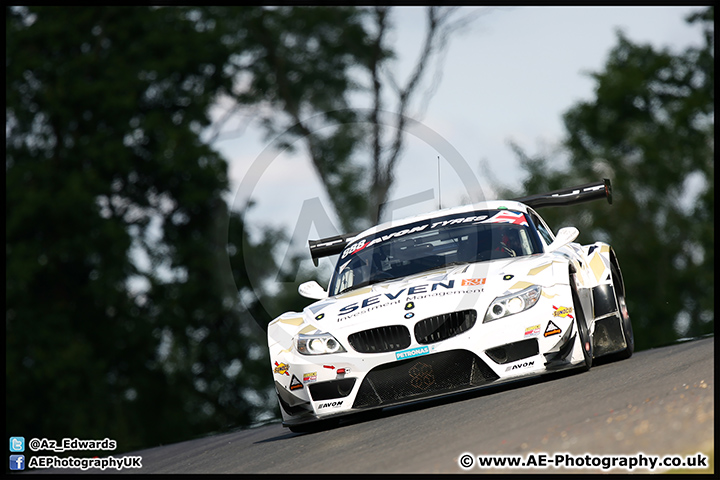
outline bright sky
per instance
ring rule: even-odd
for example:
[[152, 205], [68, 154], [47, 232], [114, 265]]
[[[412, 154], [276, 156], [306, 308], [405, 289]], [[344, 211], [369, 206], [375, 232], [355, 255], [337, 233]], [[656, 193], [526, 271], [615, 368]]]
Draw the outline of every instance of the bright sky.
[[[702, 39], [699, 28], [688, 26], [683, 18], [702, 7], [514, 7], [490, 8], [460, 35], [453, 36], [442, 65], [442, 79], [423, 117], [415, 119], [454, 148], [470, 167], [488, 199], [494, 199], [492, 186], [483, 175], [481, 163], [485, 163], [495, 177], [510, 187], [518, 187], [524, 175], [508, 142], [515, 141], [530, 155], [550, 153], [564, 133], [561, 115], [579, 101], [594, 99], [594, 85], [586, 72], [602, 70], [610, 51], [616, 44], [616, 29], [620, 28], [632, 41], [679, 51], [692, 44], [699, 45]], [[246, 219], [253, 224], [283, 226], [291, 233], [298, 220], [303, 202], [318, 197], [332, 219], [332, 207], [317, 180], [316, 174], [301, 147], [294, 156], [270, 151], [257, 126], [250, 124], [240, 136], [220, 141], [215, 145], [229, 161], [234, 205], [240, 207], [249, 194], [257, 204]], [[432, 198], [398, 210], [392, 215], [396, 219], [436, 209], [438, 186], [438, 149], [430, 135], [408, 136], [405, 152], [400, 162], [391, 201], [432, 190]], [[396, 27], [392, 44], [398, 56], [398, 77], [402, 80], [417, 57], [425, 25], [423, 7], [396, 7], [393, 19]], [[471, 194], [444, 158], [441, 162], [442, 207], [455, 206], [465, 202]], [[312, 229], [311, 238], [333, 234]], [[259, 168], [264, 158], [269, 162], [267, 168]], [[468, 13], [482, 7], [463, 7]]]

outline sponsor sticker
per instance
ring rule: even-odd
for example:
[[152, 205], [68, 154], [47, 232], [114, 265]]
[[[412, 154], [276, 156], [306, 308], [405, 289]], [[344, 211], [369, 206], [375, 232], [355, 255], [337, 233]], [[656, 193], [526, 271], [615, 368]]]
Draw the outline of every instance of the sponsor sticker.
[[561, 329], [551, 321], [549, 321], [545, 331], [544, 333], [544, 337], [548, 337], [554, 335], [560, 334], [561, 333]]
[[303, 382], [306, 383], [317, 381], [317, 372], [309, 372], [303, 374]]
[[355, 253], [363, 249], [364, 249], [367, 244], [367, 240], [366, 239], [362, 239], [362, 240], [352, 245], [345, 250], [342, 254], [341, 258], [343, 258], [343, 259], [348, 255], [354, 254]]
[[419, 348], [410, 349], [398, 352], [396, 352], [396, 359], [399, 360], [411, 358], [428, 354], [430, 353], [430, 349], [427, 345]]
[[291, 391], [301, 389], [303, 388], [303, 383], [294, 375], [292, 375], [292, 377], [289, 388]]
[[568, 317], [572, 319], [574, 317], [570, 314], [574, 311], [572, 307], [565, 307], [563, 306], [557, 307], [553, 305], [553, 308], [556, 310], [553, 312], [553, 316], [558, 317]]
[[283, 375], [283, 374], [289, 376], [288, 369], [289, 369], [289, 365], [284, 363], [280, 363], [276, 362], [274, 362], [275, 367], [274, 369], [274, 373], [278, 374]]
[[528, 224], [523, 213], [519, 212], [503, 211], [486, 220], [481, 223], [506, 223], [519, 225], [524, 226], [528, 226]]
[[[461, 294], [470, 293], [467, 291], [462, 291], [452, 292], [455, 280], [451, 280], [446, 283], [438, 282], [418, 285], [408, 288], [401, 289], [395, 293], [385, 293], [373, 295], [364, 299], [362, 302], [352, 302], [339, 309], [337, 321], [339, 322], [346, 318], [348, 318], [380, 308], [401, 303], [400, 296], [406, 293], [409, 296], [418, 296], [417, 298], [445, 295], [449, 292]], [[405, 310], [409, 310], [415, 307], [414, 298], [408, 298], [405, 304]], [[352, 313], [353, 314], [346, 317], [344, 316]]]
[[[408, 234], [419, 232], [427, 229], [432, 230], [439, 227], [442, 228], [448, 225], [452, 225], [473, 222], [479, 222], [487, 219], [487, 215], [482, 215], [478, 216], [473, 215], [469, 216], [464, 216], [438, 221], [431, 221], [427, 223], [410, 228], [406, 228], [395, 232], [379, 236], [370, 241], [363, 239], [347, 247], [341, 254], [341, 259], [360, 251], [367, 247], [373, 246], [377, 244], [393, 238], [398, 238]], [[509, 222], [501, 217], [496, 222]], [[510, 221], [510, 223], [517, 223], [517, 221]], [[525, 221], [524, 225], [528, 225]]]
[[525, 330], [524, 336], [526, 337], [536, 335], [540, 333], [541, 324], [540, 326], [540, 324], [534, 326], [528, 327]]
[[332, 407], [338, 407], [342, 405], [344, 401], [334, 401], [332, 402], [327, 402], [319, 404], [317, 408], [320, 409]]
[[513, 365], [507, 367], [505, 371], [507, 372], [508, 371], [526, 368], [531, 367], [534, 365], [534, 360], [528, 362], [520, 363]]
[[461, 285], [464, 286], [477, 286], [484, 285], [486, 281], [486, 278], [474, 278], [470, 279], [463, 279]]

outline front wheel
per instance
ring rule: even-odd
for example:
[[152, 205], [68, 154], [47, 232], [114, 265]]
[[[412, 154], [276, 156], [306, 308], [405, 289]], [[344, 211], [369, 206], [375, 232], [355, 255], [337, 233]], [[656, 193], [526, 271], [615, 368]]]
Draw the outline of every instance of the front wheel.
[[582, 369], [586, 371], [591, 368], [593, 360], [593, 345], [582, 306], [577, 291], [577, 286], [575, 277], [573, 274], [570, 279], [570, 283], [573, 303], [576, 318], [575, 318], [584, 359], [584, 363], [582, 365]]

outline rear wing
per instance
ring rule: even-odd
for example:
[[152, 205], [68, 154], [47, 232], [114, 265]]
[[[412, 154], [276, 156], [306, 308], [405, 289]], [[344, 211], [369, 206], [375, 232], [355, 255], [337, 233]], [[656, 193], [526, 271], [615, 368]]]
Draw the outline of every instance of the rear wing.
[[600, 199], [607, 198], [609, 204], [612, 204], [612, 189], [610, 179], [603, 179], [603, 181], [552, 191], [547, 193], [517, 198], [512, 200], [523, 203], [535, 209], [548, 206], [564, 206], [577, 204]]
[[[553, 191], [541, 194], [512, 199], [536, 209], [548, 206], [564, 206], [587, 202], [599, 199], [607, 198], [609, 204], [612, 204], [612, 187], [609, 179], [603, 179], [603, 181], [581, 185]], [[339, 235], [318, 240], [309, 240], [309, 247], [313, 264], [318, 267], [318, 258], [330, 256], [341, 253], [349, 241], [361, 232], [347, 234]]]

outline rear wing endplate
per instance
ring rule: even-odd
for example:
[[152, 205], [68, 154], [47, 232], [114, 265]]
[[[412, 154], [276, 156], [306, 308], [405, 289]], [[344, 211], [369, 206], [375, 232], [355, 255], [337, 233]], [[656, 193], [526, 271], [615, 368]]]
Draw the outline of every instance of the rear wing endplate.
[[347, 234], [330, 237], [318, 240], [309, 240], [309, 246], [312, 259], [315, 266], [318, 267], [318, 258], [340, 254], [347, 244], [349, 240], [361, 232], [357, 232], [355, 233]]

